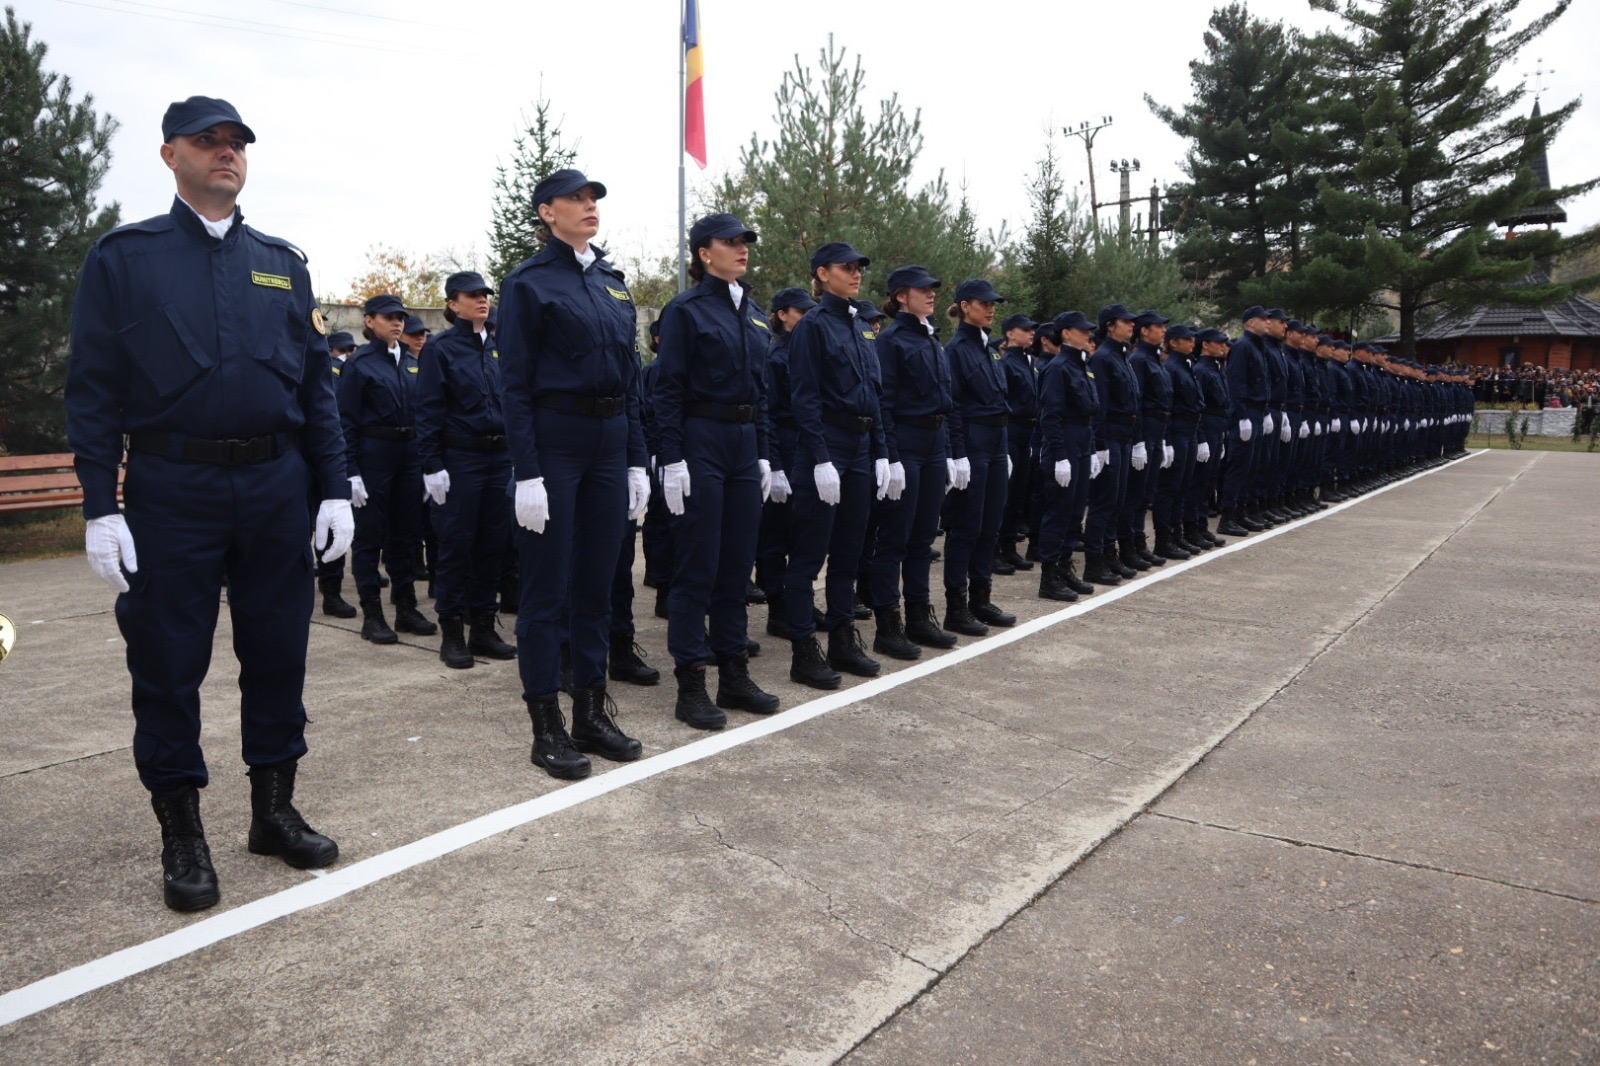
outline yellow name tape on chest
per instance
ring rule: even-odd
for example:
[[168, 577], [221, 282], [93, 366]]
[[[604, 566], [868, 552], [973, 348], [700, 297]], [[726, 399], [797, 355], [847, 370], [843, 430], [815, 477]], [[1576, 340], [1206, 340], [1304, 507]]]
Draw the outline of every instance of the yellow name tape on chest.
[[251, 271], [251, 280], [253, 284], [287, 291], [292, 289], [290, 277]]
[[606, 286], [606, 290], [610, 295], [619, 300], [631, 302], [631, 296], [625, 291], [616, 289]]

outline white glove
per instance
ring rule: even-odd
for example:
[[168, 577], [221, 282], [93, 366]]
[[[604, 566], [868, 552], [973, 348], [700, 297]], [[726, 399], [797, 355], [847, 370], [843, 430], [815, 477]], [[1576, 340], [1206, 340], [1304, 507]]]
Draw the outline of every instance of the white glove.
[[1310, 423], [1302, 421], [1298, 433], [1298, 438], [1303, 440], [1310, 436], [1311, 432], [1310, 427]]
[[1412, 422], [1409, 418], [1404, 420], [1404, 425], [1403, 427], [1405, 431], [1410, 431], [1412, 427]]
[[450, 478], [447, 470], [442, 470], [431, 474], [424, 473], [423, 478], [425, 487], [424, 502], [431, 500], [438, 505], [444, 505], [450, 486]]
[[1330, 426], [1333, 433], [1337, 433], [1341, 432], [1341, 419], [1336, 417], [1331, 420]]
[[784, 471], [780, 470], [773, 472], [771, 477], [769, 498], [773, 503], [785, 503], [791, 495], [792, 489]]
[[1007, 472], [1008, 479], [1013, 476], [1014, 468], [1014, 464], [1011, 457], [1008, 453], [1006, 457], [1007, 467]]
[[1312, 424], [1313, 428], [1313, 435], [1321, 437], [1323, 430], [1322, 424], [1320, 421]]
[[314, 550], [331, 539], [329, 546], [319, 557], [324, 563], [343, 557], [352, 545], [354, 531], [353, 509], [349, 501], [334, 499], [321, 501], [316, 519], [313, 543]]
[[1162, 447], [1163, 451], [1161, 466], [1162, 469], [1170, 468], [1175, 459], [1175, 451], [1173, 447], [1163, 441]]
[[1096, 451], [1091, 454], [1091, 471], [1090, 476], [1091, 480], [1099, 477], [1109, 462], [1109, 449]]
[[1196, 461], [1199, 463], [1205, 463], [1209, 461], [1211, 454], [1208, 442], [1203, 441], [1198, 443], [1196, 453]]
[[819, 500], [827, 505], [834, 506], [838, 505], [841, 499], [841, 486], [839, 473], [831, 462], [823, 462], [814, 466], [814, 479]]
[[903, 463], [897, 461], [890, 464], [890, 475], [888, 491], [888, 499], [898, 501], [902, 496], [906, 487], [906, 473]]
[[1054, 465], [1054, 475], [1056, 483], [1063, 488], [1067, 488], [1070, 484], [1072, 473], [1070, 460], [1060, 459]]
[[686, 461], [681, 460], [664, 466], [661, 473], [665, 504], [669, 513], [673, 515], [682, 515], [685, 510], [684, 498], [691, 494], [690, 476]]
[[969, 486], [971, 478], [971, 468], [970, 459], [966, 457], [951, 460], [951, 484], [953, 488], [964, 490]]
[[763, 502], [770, 499], [772, 483], [772, 470], [770, 461], [765, 459], [758, 459], [758, 466], [760, 474], [761, 498]]
[[1248, 442], [1252, 439], [1253, 433], [1253, 426], [1249, 419], [1241, 419], [1239, 422], [1239, 434], [1241, 442]]
[[877, 458], [874, 464], [874, 475], [876, 491], [875, 499], [883, 500], [888, 493], [890, 478], [890, 465], [887, 458]]
[[359, 508], [365, 505], [369, 499], [362, 477], [358, 475], [349, 478], [351, 489], [351, 503], [354, 508]]
[[653, 475], [657, 470], [657, 455], [650, 455], [648, 462], [648, 469]]
[[643, 518], [647, 510], [650, 496], [649, 475], [645, 467], [629, 467], [627, 471], [628, 493], [628, 519], [635, 522]]
[[[1274, 430], [1274, 421], [1271, 413], [1269, 411], [1263, 418], [1262, 432], [1265, 434], [1271, 434]], [[1241, 437], [1245, 440], [1248, 440], [1248, 437]]]
[[1131, 451], [1132, 468], [1136, 471], [1140, 471], [1144, 470], [1148, 462], [1148, 457], [1145, 443], [1141, 441], [1134, 444]]
[[1281, 442], [1288, 443], [1292, 437], [1292, 428], [1289, 423], [1288, 419], [1285, 417], [1280, 419], [1279, 430], [1279, 437]]
[[129, 586], [121, 571], [123, 566], [130, 573], [138, 571], [137, 558], [133, 539], [122, 514], [112, 514], [87, 521], [85, 539], [87, 560], [94, 573], [119, 593], [128, 592]]
[[548, 497], [544, 484], [544, 479], [541, 477], [517, 482], [514, 507], [516, 519], [519, 525], [536, 533], [543, 533], [550, 514]]
[[1352, 434], [1358, 436], [1362, 433], [1363, 425], [1361, 420], [1353, 420], [1350, 425], [1350, 430]]

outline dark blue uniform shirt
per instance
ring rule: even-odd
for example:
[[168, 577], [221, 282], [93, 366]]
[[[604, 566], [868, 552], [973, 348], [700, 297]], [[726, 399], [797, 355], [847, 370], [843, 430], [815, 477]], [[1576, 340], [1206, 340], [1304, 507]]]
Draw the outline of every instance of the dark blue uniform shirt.
[[1100, 398], [1101, 417], [1096, 426], [1096, 446], [1103, 447], [1103, 440], [1131, 441], [1135, 438], [1141, 403], [1140, 384], [1127, 359], [1128, 344], [1108, 339], [1099, 345], [1089, 360], [1088, 373], [1094, 379]]
[[1004, 351], [1000, 362], [1006, 385], [1010, 417], [1036, 421], [1040, 413], [1040, 405], [1036, 370], [1026, 349], [1008, 346]]
[[1040, 364], [1038, 377], [1040, 398], [1041, 462], [1053, 472], [1054, 463], [1062, 459], [1072, 459], [1094, 449], [1094, 424], [1100, 413], [1100, 394], [1088, 371], [1089, 353], [1064, 345], [1057, 354]]
[[978, 328], [963, 321], [944, 348], [950, 371], [952, 406], [949, 418], [950, 456], [961, 459], [968, 455], [965, 432], [966, 421], [971, 418], [1007, 416], [1009, 412], [1006, 383], [997, 354], [991, 355]]
[[553, 237], [542, 251], [519, 264], [501, 284], [497, 338], [505, 387], [505, 416], [517, 482], [541, 477], [533, 423], [533, 401], [545, 395], [562, 394], [595, 398], [622, 398], [629, 423], [627, 466], [646, 467], [647, 459], [639, 412], [639, 374], [635, 306], [622, 274], [602, 257], [582, 269], [571, 246]]
[[1205, 414], [1209, 417], [1228, 417], [1231, 407], [1228, 383], [1221, 360], [1202, 356], [1193, 363], [1193, 375], [1202, 395]]
[[795, 326], [789, 346], [790, 392], [792, 412], [799, 424], [801, 440], [818, 463], [831, 461], [823, 429], [822, 411], [872, 419], [871, 449], [874, 459], [887, 457], [879, 404], [879, 365], [873, 348], [876, 332], [864, 321], [855, 316], [852, 302], [826, 292]]
[[895, 420], [903, 417], [949, 416], [953, 405], [950, 370], [936, 332], [915, 315], [901, 311], [886, 328], [878, 333], [875, 343], [882, 383], [881, 407], [887, 452], [891, 462], [900, 462]]
[[415, 413], [417, 448], [423, 473], [435, 473], [444, 469], [443, 450], [447, 447], [442, 434], [476, 437], [505, 436], [500, 365], [493, 335], [486, 335], [486, 344], [467, 320], [458, 320], [449, 330], [430, 338], [421, 352], [416, 380]]
[[1172, 403], [1172, 384], [1158, 350], [1148, 343], [1141, 341], [1136, 343], [1128, 359], [1128, 364], [1138, 378], [1141, 398], [1141, 413], [1155, 417], [1166, 417], [1170, 415]]
[[353, 477], [361, 474], [359, 463], [361, 429], [368, 426], [407, 429], [415, 429], [415, 400], [418, 363], [404, 344], [400, 344], [398, 363], [389, 349], [374, 342], [367, 342], [348, 358], [339, 378], [338, 400], [345, 442], [348, 474]]
[[65, 392], [70, 446], [84, 494], [84, 515], [90, 519], [117, 513], [117, 470], [122, 458], [124, 433], [159, 432], [211, 440], [244, 439], [293, 432], [323, 499], [349, 499], [327, 341], [302, 255], [288, 243], [245, 226], [236, 208], [234, 225], [220, 241], [207, 233], [194, 212], [176, 196], [169, 213], [115, 229], [98, 240], [87, 256], [77, 290]]
[[1200, 418], [1206, 406], [1200, 386], [1194, 375], [1195, 358], [1171, 351], [1163, 364], [1171, 386], [1171, 418], [1176, 421], [1194, 422]]
[[1288, 381], [1287, 359], [1282, 349], [1281, 341], [1275, 338], [1265, 336], [1261, 338], [1268, 378], [1270, 397], [1269, 403], [1273, 410], [1281, 410], [1287, 405]]
[[740, 303], [735, 308], [728, 283], [709, 275], [698, 284], [673, 298], [662, 311], [657, 376], [652, 398], [659, 439], [658, 463], [663, 466], [683, 460], [684, 420], [689, 405], [697, 403], [752, 407], [757, 434], [758, 458], [769, 458], [766, 365], [770, 331], [765, 314], [749, 295], [748, 286], [739, 283]]
[[1235, 419], [1248, 418], [1259, 421], [1272, 401], [1272, 383], [1268, 363], [1266, 338], [1247, 332], [1231, 345], [1225, 368], [1225, 374], [1232, 407], [1231, 413]]

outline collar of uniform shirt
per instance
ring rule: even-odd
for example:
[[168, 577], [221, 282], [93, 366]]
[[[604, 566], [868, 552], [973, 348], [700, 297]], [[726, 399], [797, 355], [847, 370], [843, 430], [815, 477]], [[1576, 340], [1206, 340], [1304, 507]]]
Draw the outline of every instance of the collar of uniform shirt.
[[401, 348], [398, 342], [393, 342], [388, 349], [388, 353], [398, 366], [401, 360]]
[[741, 307], [743, 296], [743, 291], [740, 285], [736, 282], [728, 282], [730, 294], [735, 311]]
[[486, 329], [476, 331], [476, 335], [479, 341], [481, 347], [487, 348], [488, 333]]
[[202, 215], [180, 195], [179, 198], [195, 215], [207, 232], [216, 239], [221, 240], [232, 229], [236, 212], [231, 212], [225, 219], [218, 221], [209, 220]]
[[597, 254], [591, 245], [582, 251], [573, 250], [575, 257], [579, 263], [582, 270], [586, 270], [593, 265], [597, 258]]

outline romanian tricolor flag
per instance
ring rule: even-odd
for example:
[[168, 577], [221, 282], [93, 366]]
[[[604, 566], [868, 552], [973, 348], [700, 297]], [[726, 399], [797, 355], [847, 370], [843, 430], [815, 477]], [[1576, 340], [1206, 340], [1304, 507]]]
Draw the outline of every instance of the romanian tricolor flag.
[[684, 151], [695, 160], [703, 170], [707, 164], [702, 80], [703, 66], [700, 38], [697, 0], [686, 0], [682, 30], [683, 47], [685, 51], [684, 124]]

